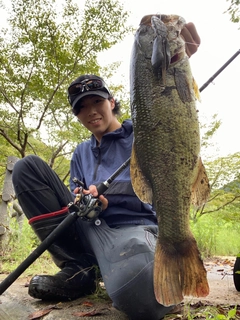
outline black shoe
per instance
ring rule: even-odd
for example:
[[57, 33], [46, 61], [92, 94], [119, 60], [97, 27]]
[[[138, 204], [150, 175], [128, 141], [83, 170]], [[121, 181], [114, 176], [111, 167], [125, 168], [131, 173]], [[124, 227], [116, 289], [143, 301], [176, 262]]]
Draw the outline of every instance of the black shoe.
[[56, 300], [60, 301], [73, 300], [85, 295], [92, 294], [96, 289], [95, 275], [94, 268], [88, 268], [88, 270], [84, 269], [79, 266], [75, 265], [71, 265], [64, 268], [59, 272], [55, 275], [51, 276], [47, 275], [39, 275], [33, 277], [30, 282], [28, 291], [29, 295], [36, 299], [49, 300]]
[[233, 274], [233, 278], [235, 287], [237, 291], [240, 291], [240, 255], [238, 256], [237, 257], [234, 265]]

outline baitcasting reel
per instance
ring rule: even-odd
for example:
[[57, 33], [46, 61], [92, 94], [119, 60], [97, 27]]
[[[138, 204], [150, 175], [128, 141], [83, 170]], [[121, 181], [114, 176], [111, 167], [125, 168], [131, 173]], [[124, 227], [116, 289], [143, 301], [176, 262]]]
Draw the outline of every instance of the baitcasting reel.
[[68, 207], [70, 211], [71, 212], [75, 211], [81, 219], [85, 220], [86, 221], [94, 221], [97, 226], [101, 223], [99, 219], [97, 219], [102, 210], [102, 203], [99, 199], [94, 197], [90, 194], [84, 194], [83, 191], [83, 183], [76, 178], [73, 178], [73, 180], [79, 187], [79, 192], [76, 196], [76, 198], [75, 203], [72, 202], [68, 204]]

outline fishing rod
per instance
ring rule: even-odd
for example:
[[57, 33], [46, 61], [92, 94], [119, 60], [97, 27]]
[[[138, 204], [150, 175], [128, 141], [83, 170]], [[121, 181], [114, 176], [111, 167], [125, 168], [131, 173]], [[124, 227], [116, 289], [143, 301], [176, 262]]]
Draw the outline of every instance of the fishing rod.
[[239, 50], [222, 66], [212, 77], [211, 76], [205, 84], [203, 84], [199, 90], [200, 92], [204, 90], [220, 73], [237, 57], [240, 53], [240, 50]]
[[[101, 201], [90, 194], [81, 194], [80, 199], [74, 203], [70, 202], [68, 206], [69, 210], [69, 214], [41, 243], [19, 266], [0, 283], [0, 295], [5, 292], [8, 287], [35, 261], [42, 253], [50, 247], [61, 234], [65, 230], [76, 221], [79, 217], [84, 220], [90, 221], [94, 221], [96, 225], [102, 224], [98, 217], [98, 216], [102, 210], [101, 205]], [[98, 196], [102, 194], [107, 190], [109, 186], [118, 175], [127, 167], [130, 162], [130, 158], [128, 158], [107, 180], [101, 183], [97, 186]], [[83, 183], [78, 180], [77, 178], [72, 179], [83, 189]]]

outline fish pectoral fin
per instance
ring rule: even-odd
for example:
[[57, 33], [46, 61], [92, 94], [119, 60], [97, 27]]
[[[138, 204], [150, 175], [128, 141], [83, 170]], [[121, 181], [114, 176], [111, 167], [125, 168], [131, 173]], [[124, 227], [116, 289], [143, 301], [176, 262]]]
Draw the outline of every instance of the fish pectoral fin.
[[194, 78], [192, 80], [193, 84], [191, 85], [193, 85], [193, 89], [195, 94], [196, 99], [200, 102], [201, 102], [200, 92], [197, 84]]
[[206, 171], [201, 159], [202, 158], [199, 158], [198, 163], [198, 173], [195, 182], [193, 183], [192, 190], [191, 200], [192, 204], [198, 207], [202, 206], [203, 204], [207, 202], [210, 194], [210, 186]]
[[197, 100], [196, 93], [198, 89], [197, 90], [197, 85], [193, 79], [191, 78], [192, 79], [192, 83], [190, 83], [191, 81], [186, 73], [184, 69], [178, 68], [174, 68], [174, 79], [178, 95], [182, 102], [185, 103], [191, 102]]
[[133, 189], [138, 198], [143, 202], [152, 204], [152, 190], [149, 183], [145, 177], [144, 176], [138, 164], [137, 158], [136, 156], [134, 144], [133, 145], [130, 164], [130, 175]]

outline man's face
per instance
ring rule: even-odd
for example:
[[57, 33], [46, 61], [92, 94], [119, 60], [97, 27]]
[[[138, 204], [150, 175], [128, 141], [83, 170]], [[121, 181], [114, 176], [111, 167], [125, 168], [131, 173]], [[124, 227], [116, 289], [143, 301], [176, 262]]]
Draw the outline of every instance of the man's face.
[[80, 111], [77, 116], [80, 122], [90, 131], [94, 134], [98, 141], [100, 141], [103, 135], [108, 132], [115, 130], [114, 124], [116, 118], [112, 111], [114, 109], [115, 105], [114, 99], [108, 100], [96, 95], [90, 95], [81, 99], [79, 103]]

